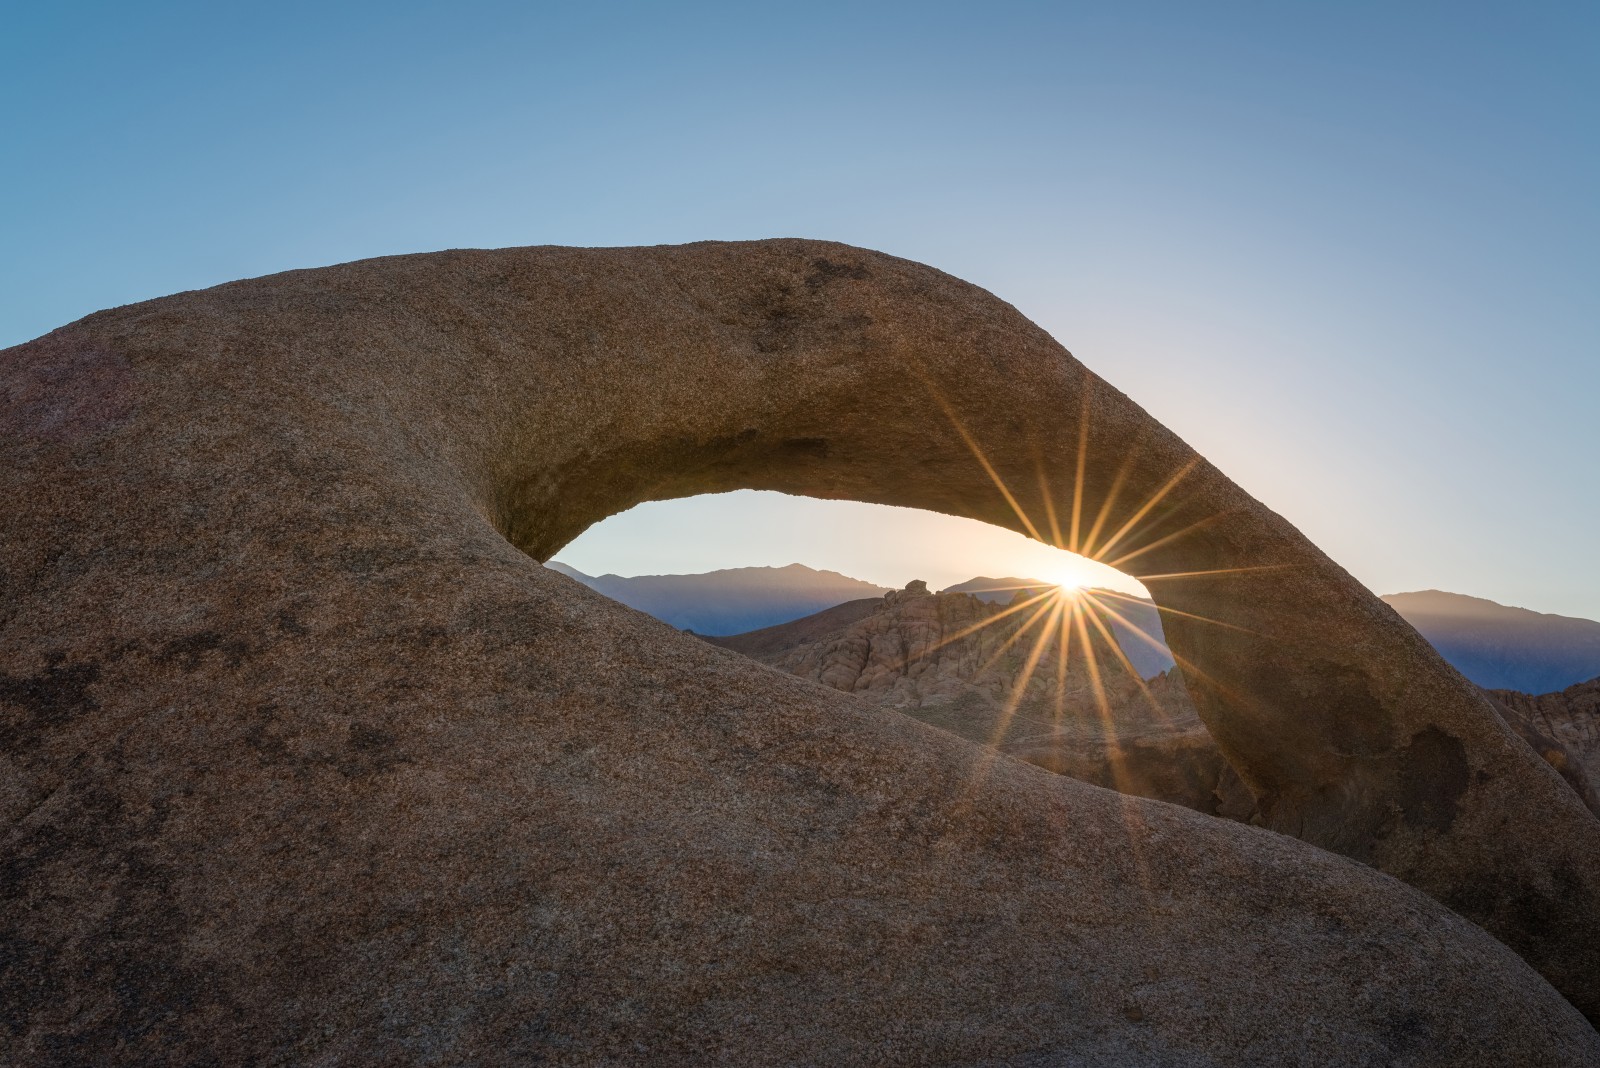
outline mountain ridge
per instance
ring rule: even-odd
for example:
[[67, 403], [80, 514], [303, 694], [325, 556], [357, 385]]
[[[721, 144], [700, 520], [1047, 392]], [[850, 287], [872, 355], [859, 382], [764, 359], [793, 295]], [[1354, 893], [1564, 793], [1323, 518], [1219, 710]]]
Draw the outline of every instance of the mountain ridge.
[[1600, 675], [1600, 622], [1504, 605], [1485, 598], [1436, 590], [1384, 595], [1380, 598], [1422, 633], [1448, 661], [1474, 683], [1485, 688], [1541, 694], [1560, 690]]
[[781, 567], [764, 566], [729, 568], [704, 573], [625, 576], [610, 573], [595, 577], [554, 559], [546, 566], [625, 605], [644, 612], [678, 628], [706, 635], [729, 635], [791, 621], [853, 599], [882, 596], [889, 588], [795, 562]]
[[[1555, 692], [1600, 675], [1600, 621], [1504, 605], [1486, 598], [1431, 589], [1381, 596], [1472, 682], [1483, 688], [1537, 694]], [[730, 637], [791, 622], [851, 601], [883, 597], [891, 588], [796, 562], [787, 565], [729, 568], [699, 573], [626, 576], [609, 573], [595, 577], [554, 559], [547, 566], [621, 602], [680, 628], [703, 635]], [[1118, 615], [1108, 621], [1122, 649], [1142, 677], [1149, 679], [1170, 670], [1174, 663], [1164, 644], [1154, 643], [1139, 633], [1163, 639], [1159, 612], [1153, 602], [1118, 593]], [[943, 588], [940, 593], [968, 593], [988, 603], [1006, 602], [1020, 589], [1045, 589], [1055, 584], [1020, 576], [979, 576]]]

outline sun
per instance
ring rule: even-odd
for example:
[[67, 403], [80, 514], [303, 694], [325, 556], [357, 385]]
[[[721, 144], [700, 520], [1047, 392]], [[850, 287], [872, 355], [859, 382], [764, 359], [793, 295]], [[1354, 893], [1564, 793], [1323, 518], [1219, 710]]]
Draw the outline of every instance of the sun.
[[1044, 580], [1052, 583], [1057, 586], [1063, 595], [1077, 596], [1088, 587], [1084, 577], [1080, 572], [1063, 570], [1056, 573], [1041, 576]]
[[985, 542], [983, 548], [989, 549], [991, 563], [984, 565], [985, 573], [1010, 575], [1026, 581], [1057, 586], [1067, 592], [1108, 589], [1139, 597], [1148, 596], [1146, 589], [1132, 576], [1091, 558], [1008, 531], [996, 531], [996, 535]]
[[1037, 554], [1033, 563], [1032, 576], [1041, 582], [1052, 584], [1060, 589], [1063, 594], [1077, 595], [1091, 586], [1092, 582], [1079, 558], [1058, 550], [1050, 550], [1050, 555], [1064, 557], [1058, 560], [1038, 559], [1046, 554]]

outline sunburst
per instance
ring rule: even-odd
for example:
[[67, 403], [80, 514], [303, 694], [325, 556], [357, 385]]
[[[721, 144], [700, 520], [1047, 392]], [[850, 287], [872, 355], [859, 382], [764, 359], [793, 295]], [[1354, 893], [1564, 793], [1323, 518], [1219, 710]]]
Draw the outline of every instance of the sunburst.
[[[918, 363], [913, 370], [1023, 531], [1035, 540], [1125, 573], [1146, 586], [1215, 580], [1284, 569], [1287, 565], [1137, 572], [1134, 566], [1203, 532], [1224, 517], [1220, 512], [1195, 513], [1196, 495], [1183, 492], [1204, 462], [1194, 454], [1157, 481], [1155, 490], [1119, 518], [1119, 505], [1144, 452], [1142, 438], [1127, 449], [1097, 505], [1091, 504], [1087, 493], [1095, 379], [1084, 380], [1070, 490], [1052, 484], [1052, 468], [1036, 449], [1033, 468], [1043, 517], [1031, 517], [972, 432]], [[1014, 629], [979, 670], [986, 671], [1015, 646], [1031, 637], [1031, 643], [994, 725], [990, 746], [978, 754], [967, 800], [974, 803], [1041, 664], [1054, 651], [1054, 717], [1058, 739], [1068, 712], [1067, 684], [1075, 654], [1081, 657], [1093, 697], [1111, 782], [1122, 795], [1131, 795], [1134, 786], [1118, 724], [1107, 693], [1105, 671], [1091, 631], [1138, 688], [1140, 695], [1162, 722], [1171, 727], [1171, 717], [1132, 662], [1109, 621], [1123, 633], [1171, 656], [1188, 686], [1202, 685], [1209, 693], [1244, 708], [1252, 702], [1220, 683], [1116, 608], [1118, 604], [1144, 604], [1144, 600], [1109, 589], [1083, 590], [1070, 580], [1053, 589], [1019, 598], [1002, 610], [944, 637], [921, 656], [1009, 620]], [[1142, 818], [1143, 808], [1132, 795], [1118, 800], [1137, 880], [1147, 892], [1154, 892], [1142, 842], [1148, 831]], [[1246, 633], [1270, 642], [1248, 626], [1157, 603], [1160, 618]], [[1056, 502], [1070, 500], [1070, 510], [1063, 517]]]

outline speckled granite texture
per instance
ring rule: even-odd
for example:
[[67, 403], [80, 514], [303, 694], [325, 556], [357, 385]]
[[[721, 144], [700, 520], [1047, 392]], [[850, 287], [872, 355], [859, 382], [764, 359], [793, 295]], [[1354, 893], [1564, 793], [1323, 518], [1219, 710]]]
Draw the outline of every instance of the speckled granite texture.
[[[1002, 301], [931, 268], [842, 245], [779, 240], [639, 249], [466, 251], [384, 259], [245, 281], [100, 313], [0, 355], [0, 1061], [8, 1065], [195, 1064], [1597, 1064], [1600, 1005], [1600, 824], [1417, 634], [1322, 554]], [[1078, 508], [1092, 551], [1138, 575], [1259, 569], [1149, 581], [1203, 719], [1279, 834], [1108, 792], [1027, 766], [684, 636], [538, 565], [589, 524], [639, 501], [743, 486], [931, 508], [1052, 535]]]

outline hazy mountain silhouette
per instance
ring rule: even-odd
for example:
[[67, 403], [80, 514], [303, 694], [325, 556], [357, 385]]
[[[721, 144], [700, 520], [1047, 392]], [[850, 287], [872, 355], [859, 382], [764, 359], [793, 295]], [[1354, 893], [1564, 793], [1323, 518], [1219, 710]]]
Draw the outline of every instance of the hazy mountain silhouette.
[[[1600, 621], [1534, 612], [1464, 595], [1431, 590], [1382, 597], [1476, 685], [1542, 695], [1600, 676]], [[617, 575], [589, 576], [555, 560], [547, 565], [612, 598], [680, 628], [707, 635], [730, 636], [787, 623], [848, 602], [880, 598], [889, 588], [795, 563], [784, 567], [747, 567], [695, 574], [626, 577]], [[1152, 602], [1120, 599], [1109, 602], [1128, 622], [1110, 621], [1119, 644], [1143, 678], [1155, 677], [1174, 666], [1170, 653], [1135, 632], [1134, 627], [1159, 640], [1163, 637], [1158, 613]], [[1032, 578], [980, 576], [945, 588], [944, 593], [969, 593], [988, 603], [1008, 603], [1018, 589], [1043, 589], [1051, 584]]]
[[1387, 595], [1382, 598], [1429, 640], [1442, 655], [1473, 682], [1483, 687], [1535, 694], [1557, 691], [1600, 675], [1600, 622], [1531, 611], [1465, 595], [1433, 590]]
[[731, 635], [791, 621], [850, 600], [880, 597], [889, 589], [833, 572], [816, 570], [797, 563], [782, 567], [747, 567], [721, 570], [700, 574], [625, 577], [613, 574], [591, 576], [554, 560], [546, 565], [616, 600], [680, 628], [707, 635]]
[[1024, 589], [1041, 590], [1051, 585], [1041, 580], [1011, 576], [998, 578], [980, 576], [945, 588], [938, 592], [947, 593], [969, 593], [988, 603], [1008, 603], [1018, 591]]

